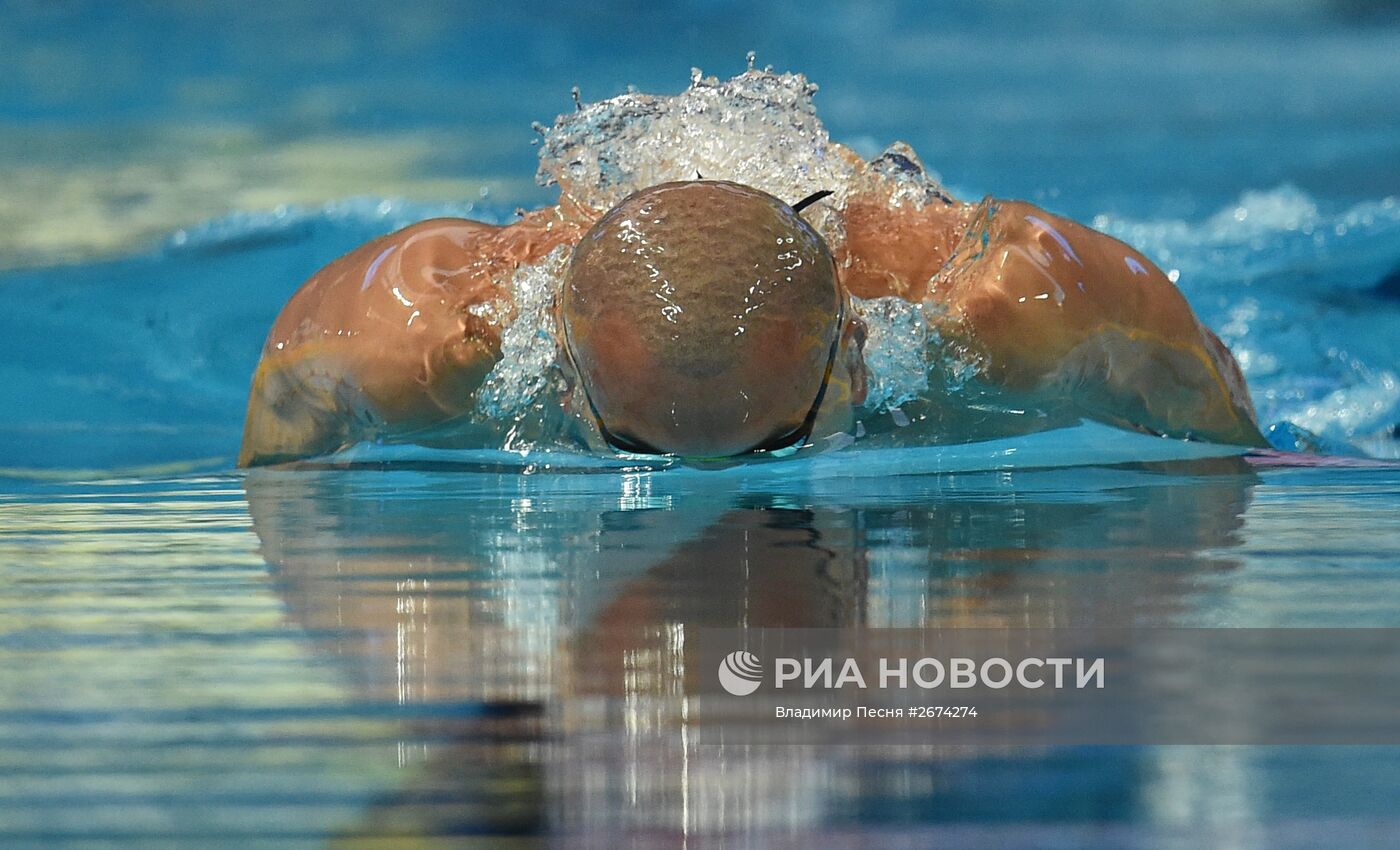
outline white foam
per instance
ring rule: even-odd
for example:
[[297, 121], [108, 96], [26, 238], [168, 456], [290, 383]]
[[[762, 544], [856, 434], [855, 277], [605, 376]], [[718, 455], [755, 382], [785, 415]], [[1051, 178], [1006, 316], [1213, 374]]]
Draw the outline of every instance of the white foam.
[[752, 70], [723, 82], [696, 71], [689, 88], [673, 97], [631, 93], [589, 105], [559, 118], [545, 133], [537, 180], [543, 185], [556, 185], [576, 200], [599, 209], [607, 209], [638, 189], [665, 182], [703, 178], [741, 182], [793, 203], [817, 191], [830, 190], [835, 196], [804, 214], [834, 248], [842, 240], [835, 210], [840, 208], [859, 162], [853, 153], [831, 142], [811, 99], [818, 88], [801, 75]]
[[559, 379], [560, 352], [553, 309], [572, 250], [562, 244], [537, 263], [520, 266], [511, 279], [510, 290], [514, 306], [514, 316], [502, 333], [501, 350], [502, 356], [487, 376], [477, 396], [478, 411], [489, 418], [512, 419], [526, 413], [551, 383]]
[[852, 299], [855, 312], [865, 324], [867, 332], [864, 357], [867, 374], [867, 398], [864, 406], [877, 410], [896, 409], [900, 405], [925, 394], [929, 387], [929, 346], [930, 330], [921, 306], [894, 296], [872, 299]]

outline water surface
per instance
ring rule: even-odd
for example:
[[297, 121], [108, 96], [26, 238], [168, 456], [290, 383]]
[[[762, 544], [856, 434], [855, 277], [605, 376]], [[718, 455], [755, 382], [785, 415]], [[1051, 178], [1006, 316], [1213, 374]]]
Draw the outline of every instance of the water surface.
[[690, 743], [669, 707], [678, 642], [698, 628], [752, 626], [1395, 626], [1400, 605], [1400, 476], [1392, 470], [1250, 470], [1232, 459], [1181, 464], [839, 479], [746, 486], [666, 473], [519, 474], [509, 471], [261, 471], [248, 475], [23, 486], [0, 501], [3, 636], [0, 640], [0, 836], [7, 847], [82, 840], [127, 846], [305, 846], [386, 836], [450, 836], [441, 846], [506, 846], [484, 836], [514, 836], [521, 846], [805, 846], [822, 835], [842, 846], [1200, 846], [1314, 846], [1326, 836], [1359, 847], [1393, 833], [1400, 761], [1394, 748], [1089, 747], [991, 753], [963, 748], [729, 747]]

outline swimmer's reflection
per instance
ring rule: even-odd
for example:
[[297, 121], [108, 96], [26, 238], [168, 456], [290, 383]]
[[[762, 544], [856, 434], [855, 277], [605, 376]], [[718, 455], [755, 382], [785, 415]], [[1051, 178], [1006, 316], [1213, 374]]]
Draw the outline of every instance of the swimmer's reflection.
[[[687, 744], [672, 703], [685, 696], [682, 642], [687, 631], [702, 627], [1047, 626], [1166, 623], [1195, 606], [1201, 573], [1226, 570], [1251, 487], [1250, 477], [1225, 468], [1186, 485], [1140, 472], [1105, 470], [1098, 492], [1072, 499], [1048, 477], [1043, 488], [1023, 486], [1036, 476], [1017, 473], [1014, 490], [997, 476], [966, 476], [917, 485], [892, 479], [868, 496], [669, 495], [528, 493], [519, 480], [441, 476], [408, 493], [372, 474], [251, 474], [246, 487], [254, 524], [293, 620], [310, 631], [345, 668], [361, 700], [461, 707], [410, 723], [398, 756], [409, 779], [365, 816], [363, 833], [559, 833], [610, 838], [644, 829], [654, 845], [689, 836], [818, 829], [838, 813], [887, 804], [901, 776], [926, 796], [908, 801], [927, 823], [992, 815], [980, 792], [1015, 798], [1030, 819], [1043, 795], [1006, 793], [1004, 773], [989, 781], [983, 762], [926, 751], [881, 756], [815, 748], [701, 748]], [[1098, 760], [1105, 788], [1129, 781], [1122, 760]]]

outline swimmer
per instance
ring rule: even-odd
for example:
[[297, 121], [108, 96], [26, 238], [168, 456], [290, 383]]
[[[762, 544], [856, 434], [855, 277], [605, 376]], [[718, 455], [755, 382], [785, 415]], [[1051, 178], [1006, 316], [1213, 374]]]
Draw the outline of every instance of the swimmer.
[[253, 382], [239, 465], [252, 466], [308, 458], [367, 441], [484, 448], [500, 438], [475, 410], [478, 390], [502, 355], [502, 312], [510, 312], [510, 276], [563, 245], [573, 250], [556, 304], [559, 349], [570, 385], [562, 411], [583, 448], [711, 459], [781, 449], [852, 428], [866, 392], [862, 326], [850, 297], [895, 296], [922, 305], [934, 336], [975, 368], [978, 381], [1015, 399], [1048, 400], [1082, 416], [1149, 433], [1251, 446], [1264, 446], [1239, 366], [1221, 341], [1198, 321], [1182, 294], [1147, 258], [1120, 241], [1021, 201], [894, 203], [895, 184], [869, 176], [839, 209], [845, 240], [834, 253], [795, 205], [740, 184], [711, 180], [661, 184], [637, 192], [603, 212], [569, 199], [503, 227], [452, 218], [422, 222], [364, 245], [315, 274], [291, 298], [269, 333]]

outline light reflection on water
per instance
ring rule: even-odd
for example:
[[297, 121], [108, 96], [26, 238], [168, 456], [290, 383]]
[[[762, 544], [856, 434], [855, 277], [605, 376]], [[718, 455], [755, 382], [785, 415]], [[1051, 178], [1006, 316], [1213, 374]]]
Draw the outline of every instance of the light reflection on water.
[[835, 846], [1282, 846], [1379, 841], [1394, 828], [1400, 757], [1392, 748], [1072, 748], [992, 752], [953, 748], [727, 747], [695, 744], [680, 718], [686, 699], [683, 641], [695, 628], [747, 626], [1395, 626], [1400, 618], [1399, 474], [1392, 470], [1248, 471], [1231, 459], [1184, 465], [893, 477], [848, 486], [736, 488], [731, 478], [637, 473], [541, 475], [460, 471], [265, 471], [239, 477], [27, 486], [0, 497], [0, 846], [76, 843], [178, 846], [370, 846], [375, 838], [441, 838], [441, 845], [675, 846], [807, 846], [820, 834]]

